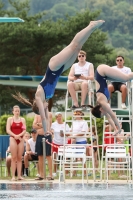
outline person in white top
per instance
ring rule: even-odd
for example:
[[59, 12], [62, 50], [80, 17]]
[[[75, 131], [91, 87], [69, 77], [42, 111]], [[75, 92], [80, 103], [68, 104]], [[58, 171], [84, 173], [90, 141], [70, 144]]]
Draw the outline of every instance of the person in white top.
[[[52, 152], [56, 152], [55, 156], [56, 158], [56, 155], [58, 152], [58, 148], [59, 146], [63, 146], [65, 142], [66, 145], [68, 141], [67, 140], [67, 134], [65, 134], [65, 138], [64, 139], [64, 134], [65, 132], [69, 132], [69, 125], [64, 122], [63, 121], [63, 117], [61, 112], [59, 112], [55, 113], [55, 115], [56, 121], [52, 123], [51, 128], [51, 130], [53, 134], [53, 140], [52, 144], [53, 144], [52, 148]], [[54, 174], [52, 175], [56, 176], [57, 166], [57, 164], [54, 164]]]
[[[24, 156], [25, 173], [28, 177], [29, 174], [28, 173], [29, 162], [27, 161], [33, 161], [31, 160], [38, 161], [38, 157], [35, 151], [35, 147], [36, 143], [37, 133], [36, 129], [32, 129], [31, 132], [31, 136], [32, 136], [28, 141], [27, 139], [26, 146], [26, 152]], [[38, 164], [37, 165], [37, 169], [39, 175], [39, 173]]]
[[[61, 112], [57, 112], [55, 115], [56, 119], [56, 121], [52, 123], [51, 128], [51, 129], [53, 133], [53, 144], [57, 145], [59, 146], [64, 145], [64, 141], [65, 141], [65, 144], [67, 143], [67, 138], [65, 138], [65, 140], [64, 139], [64, 134], [62, 134], [66, 131], [67, 132], [69, 132], [69, 126], [67, 123], [66, 125], [64, 121], [63, 123], [63, 117]], [[58, 148], [56, 148], [56, 151], [55, 148], [53, 149], [57, 152]], [[64, 132], [62, 133], [59, 132], [62, 131]]]
[[[122, 94], [122, 103], [121, 105], [122, 109], [126, 109], [127, 108], [125, 102], [126, 102], [127, 92], [127, 87], [126, 82], [120, 82], [113, 80], [115, 81], [111, 81], [111, 84], [108, 85], [108, 89], [110, 93], [110, 97], [111, 99], [111, 94], [115, 92], [117, 90], [121, 92]], [[116, 59], [116, 64], [118, 65], [112, 67], [115, 68], [126, 74], [127, 74], [131, 73], [131, 69], [129, 67], [125, 67], [124, 64], [124, 57], [122, 56], [117, 56]]]
[[[80, 145], [85, 144], [87, 144], [86, 133], [87, 133], [89, 128], [88, 129], [88, 125], [87, 120], [86, 122], [83, 118], [84, 114], [82, 111], [78, 110], [74, 111], [75, 120], [73, 120], [71, 128], [72, 134], [74, 136], [72, 144], [73, 143], [75, 143]], [[74, 170], [73, 175], [74, 177], [76, 174], [76, 170]], [[86, 168], [86, 164], [84, 164], [84, 168]], [[86, 171], [84, 171], [84, 175], [86, 175]]]
[[86, 52], [82, 50], [80, 50], [78, 56], [78, 63], [73, 64], [70, 70], [68, 77], [68, 82], [67, 84], [68, 90], [72, 98], [73, 102], [72, 110], [78, 107], [79, 107], [78, 100], [76, 96], [76, 92], [77, 90], [81, 90], [81, 107], [84, 108], [85, 106], [85, 101], [87, 96], [88, 90], [88, 80], [94, 80], [94, 67], [92, 63], [86, 61]]
[[73, 120], [71, 128], [72, 134], [75, 138], [76, 145], [77, 144], [87, 144], [87, 140], [85, 136], [86, 134], [83, 132], [88, 132], [88, 125], [87, 121], [84, 120], [82, 116], [85, 114], [81, 111], [79, 110], [77, 110], [74, 112], [75, 120]]

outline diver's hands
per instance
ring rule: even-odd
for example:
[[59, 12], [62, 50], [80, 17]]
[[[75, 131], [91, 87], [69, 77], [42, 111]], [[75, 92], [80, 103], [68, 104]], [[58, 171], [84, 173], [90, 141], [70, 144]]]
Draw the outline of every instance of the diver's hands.
[[45, 134], [45, 136], [52, 135], [52, 132], [51, 131], [47, 131]]
[[118, 129], [120, 130], [115, 130], [113, 135], [116, 136], [116, 135], [121, 133], [122, 129]]
[[46, 100], [44, 103], [44, 109], [47, 109], [48, 107], [48, 102]]

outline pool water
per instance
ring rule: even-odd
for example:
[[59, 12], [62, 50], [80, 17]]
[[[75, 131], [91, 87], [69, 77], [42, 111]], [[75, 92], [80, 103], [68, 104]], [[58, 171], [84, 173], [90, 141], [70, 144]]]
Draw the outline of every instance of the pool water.
[[0, 200], [10, 199], [13, 200], [43, 200], [71, 200], [69, 199], [76, 200], [126, 200], [133, 200], [133, 185], [125, 184], [127, 185], [121, 184], [122, 185], [115, 184], [117, 185], [111, 184], [101, 184], [97, 183], [93, 184], [60, 184], [48, 182], [49, 183], [27, 184], [18, 183], [8, 184], [0, 184]]

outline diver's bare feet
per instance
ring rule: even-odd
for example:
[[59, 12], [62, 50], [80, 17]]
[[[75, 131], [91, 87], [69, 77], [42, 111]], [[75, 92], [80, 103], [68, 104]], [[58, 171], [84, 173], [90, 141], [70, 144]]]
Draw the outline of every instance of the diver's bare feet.
[[101, 26], [105, 21], [103, 20], [100, 20], [96, 21], [91, 21], [89, 25], [91, 26], [91, 30], [93, 31], [97, 28]]

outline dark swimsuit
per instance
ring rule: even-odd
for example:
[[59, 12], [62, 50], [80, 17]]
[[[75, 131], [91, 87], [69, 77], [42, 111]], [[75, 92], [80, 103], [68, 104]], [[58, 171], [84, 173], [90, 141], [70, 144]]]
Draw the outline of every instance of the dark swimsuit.
[[61, 74], [64, 68], [64, 64], [59, 70], [55, 71], [51, 71], [48, 65], [47, 70], [45, 76], [40, 83], [40, 85], [41, 85], [43, 89], [45, 94], [45, 98], [48, 99], [52, 98], [54, 94], [55, 90], [55, 88], [57, 84], [59, 77]]
[[107, 86], [106, 77], [101, 76], [98, 72], [96, 68], [95, 75], [95, 80], [98, 82], [100, 86], [99, 90], [96, 91], [97, 94], [98, 92], [103, 93], [106, 97], [108, 101], [110, 98], [110, 96], [109, 91]]

